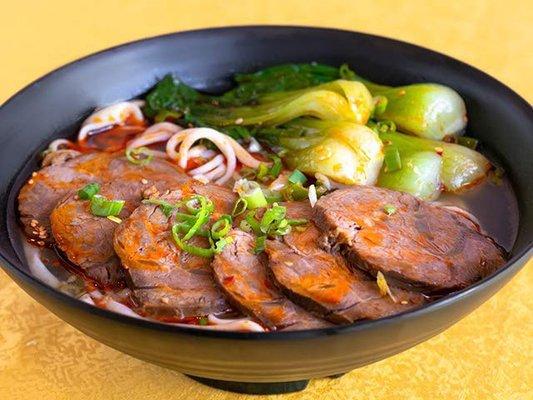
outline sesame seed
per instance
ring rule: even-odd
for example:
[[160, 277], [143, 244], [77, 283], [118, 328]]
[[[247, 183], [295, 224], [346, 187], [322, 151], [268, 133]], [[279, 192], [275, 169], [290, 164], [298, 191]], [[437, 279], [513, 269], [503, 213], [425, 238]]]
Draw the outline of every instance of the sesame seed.
[[242, 124], [244, 120], [242, 119], [244, 118], [238, 118], [235, 120], [235, 124], [238, 125]]
[[400, 303], [403, 305], [409, 304], [408, 303], [408, 301], [404, 300], [403, 299]]
[[32, 172], [32, 177], [35, 177], [37, 174], [37, 172]]
[[44, 246], [45, 242], [43, 241], [38, 241], [37, 244], [41, 246]]
[[34, 219], [32, 219], [30, 223], [31, 228], [32, 227], [36, 227], [38, 225], [38, 221]]
[[165, 297], [163, 297], [162, 299], [161, 297], [161, 302], [165, 304], [168, 304], [169, 303], [169, 299]]
[[28, 184], [30, 184], [30, 185], [34, 183], [34, 180], [33, 179], [29, 179]]
[[141, 183], [143, 184], [147, 184], [148, 182], [148, 180], [143, 178], [142, 180], [141, 178]]

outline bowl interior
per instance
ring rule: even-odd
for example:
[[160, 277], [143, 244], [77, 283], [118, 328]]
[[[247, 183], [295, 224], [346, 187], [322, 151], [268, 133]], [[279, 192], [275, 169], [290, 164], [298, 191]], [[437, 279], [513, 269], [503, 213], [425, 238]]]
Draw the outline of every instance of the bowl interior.
[[[503, 166], [515, 193], [508, 187], [506, 200], [499, 204], [483, 203], [480, 208], [486, 211], [494, 207], [509, 207], [508, 231], [502, 234], [513, 257], [518, 258], [531, 248], [533, 203], [530, 177], [533, 172], [530, 150], [533, 146], [533, 119], [530, 106], [512, 91], [480, 71], [443, 55], [415, 46], [375, 36], [336, 30], [289, 27], [240, 27], [185, 32], [136, 42], [105, 51], [65, 66], [32, 84], [7, 102], [0, 110], [0, 183], [2, 212], [0, 218], [0, 253], [10, 266], [28, 272], [21, 255], [21, 242], [18, 233], [16, 210], [16, 195], [29, 174], [38, 167], [35, 155], [53, 139], [72, 135], [81, 122], [95, 107], [140, 96], [168, 72], [173, 73], [195, 88], [216, 92], [229, 88], [232, 84], [230, 77], [236, 72], [246, 72], [281, 63], [314, 61], [337, 65], [347, 62], [360, 74], [379, 83], [397, 85], [418, 82], [435, 82], [447, 85], [457, 90], [465, 100], [469, 114], [468, 135], [480, 138], [491, 158]], [[491, 213], [486, 212], [488, 221]]]

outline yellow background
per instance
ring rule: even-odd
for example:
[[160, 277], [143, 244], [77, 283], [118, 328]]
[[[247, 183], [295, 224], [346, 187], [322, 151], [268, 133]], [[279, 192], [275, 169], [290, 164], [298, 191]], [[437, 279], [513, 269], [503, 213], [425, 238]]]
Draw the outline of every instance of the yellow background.
[[[391, 1], [375, 0], [366, 2], [351, 0], [283, 1], [126, 1], [52, 1], [2, 0], [0, 10], [0, 65], [1, 71], [0, 102], [5, 100], [26, 84], [54, 68], [86, 54], [130, 40], [172, 31], [211, 26], [269, 23], [325, 26], [364, 31], [402, 39], [440, 51], [472, 64], [504, 82], [531, 102], [533, 98], [532, 9], [531, 2], [526, 0], [486, 1]], [[475, 312], [441, 335], [397, 356], [355, 371], [337, 380], [314, 380], [305, 392], [286, 396], [291, 399], [533, 399], [533, 295], [533, 274], [530, 263], [506, 288]], [[151, 399], [238, 399], [248, 398], [204, 387], [177, 373], [138, 361], [93, 341], [56, 318], [26, 295], [0, 271], [0, 399]]]

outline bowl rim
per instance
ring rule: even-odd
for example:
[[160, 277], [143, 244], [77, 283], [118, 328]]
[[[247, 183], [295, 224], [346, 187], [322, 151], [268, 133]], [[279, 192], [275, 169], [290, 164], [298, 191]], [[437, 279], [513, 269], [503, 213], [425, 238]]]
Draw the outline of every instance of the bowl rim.
[[[454, 292], [440, 299], [408, 311], [375, 320], [367, 320], [345, 325], [294, 331], [250, 332], [208, 330], [167, 324], [160, 322], [132, 317], [96, 307], [64, 293], [49, 286], [29, 273], [11, 264], [0, 249], [1, 267], [9, 270], [23, 280], [60, 301], [86, 312], [127, 325], [133, 325], [145, 329], [153, 329], [170, 333], [223, 339], [264, 341], [306, 339], [332, 335], [352, 333], [372, 328], [378, 328], [402, 321], [403, 322], [427, 315], [456, 303], [472, 295], [492, 282], [502, 279], [508, 274], [513, 274], [514, 270], [526, 264], [527, 260], [519, 266], [521, 260], [533, 254], [533, 239], [527, 246], [508, 260], [505, 265], [492, 274], [462, 290]], [[285, 30], [327, 32], [365, 36], [371, 40], [375, 39], [388, 41], [397, 46], [409, 47], [436, 56], [443, 57], [466, 71], [472, 72], [496, 85], [513, 97], [521, 106], [530, 111], [529, 115], [532, 123], [533, 117], [529, 103], [516, 92], [497, 79], [478, 69], [460, 60], [428, 48], [393, 38], [364, 32], [335, 28], [300, 25], [254, 24], [250, 25], [235, 25], [195, 29], [172, 32], [138, 39], [103, 49], [76, 59], [54, 69], [26, 85], [11, 96], [0, 106], [0, 110], [40, 82], [86, 61], [100, 58], [121, 50], [176, 36], [197, 35], [216, 32], [220, 33], [247, 30]], [[13, 194], [11, 189], [16, 177], [15, 175], [9, 184], [10, 188], [6, 194], [9, 202]]]

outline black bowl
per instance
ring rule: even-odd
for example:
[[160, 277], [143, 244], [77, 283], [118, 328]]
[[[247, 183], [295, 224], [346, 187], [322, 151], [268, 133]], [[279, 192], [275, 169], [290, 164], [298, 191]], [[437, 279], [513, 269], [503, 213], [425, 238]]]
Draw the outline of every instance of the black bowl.
[[[303, 387], [306, 379], [340, 374], [405, 350], [443, 331], [482, 304], [515, 275], [531, 255], [533, 224], [532, 156], [533, 140], [533, 115], [530, 105], [507, 87], [476, 69], [443, 55], [412, 45], [367, 34], [327, 29], [259, 26], [200, 30], [167, 35], [131, 43], [98, 53], [65, 66], [34, 82], [9, 100], [0, 110], [0, 187], [1, 191], [0, 250], [4, 269], [25, 291], [59, 317], [95, 339], [135, 357], [197, 377], [226, 381], [222, 386], [230, 389], [253, 392], [294, 390]], [[517, 197], [520, 214], [518, 233], [509, 262], [496, 273], [468, 288], [417, 310], [380, 320], [324, 329], [295, 332], [251, 333], [205, 331], [165, 325], [131, 318], [96, 308], [56, 291], [32, 277], [25, 262], [21, 260], [15, 208], [16, 194], [30, 171], [37, 168], [34, 155], [52, 139], [70, 134], [86, 115], [97, 106], [141, 95], [166, 73], [172, 72], [199, 89], [217, 91], [229, 88], [231, 74], [280, 63], [317, 61], [337, 65], [347, 61], [361, 74], [373, 80], [394, 85], [427, 81], [439, 82], [455, 88], [465, 98], [470, 118], [469, 129], [487, 145], [504, 165]], [[260, 385], [244, 384], [235, 386], [232, 382], [270, 383], [291, 382], [295, 384]]]

